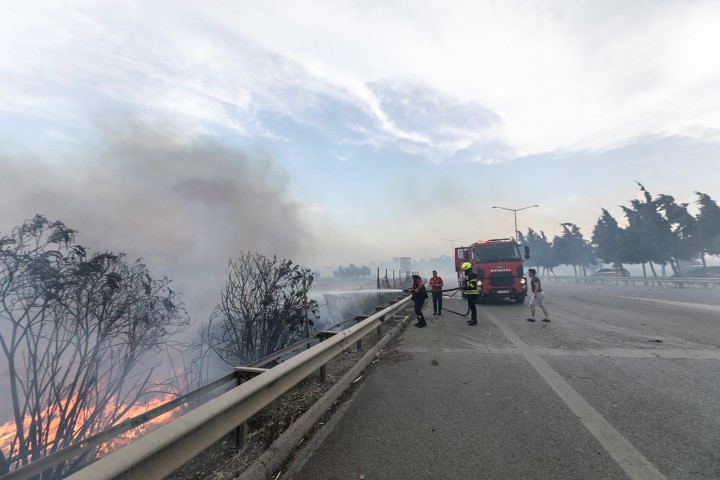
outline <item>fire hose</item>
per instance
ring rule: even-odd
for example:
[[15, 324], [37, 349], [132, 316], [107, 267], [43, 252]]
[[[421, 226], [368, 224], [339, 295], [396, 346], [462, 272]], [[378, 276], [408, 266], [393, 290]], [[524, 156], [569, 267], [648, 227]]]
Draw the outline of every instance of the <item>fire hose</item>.
[[[465, 287], [457, 287], [455, 288], [440, 290], [439, 293], [449, 292], [453, 291], [454, 293], [448, 298], [453, 298], [456, 293], [464, 288]], [[470, 307], [468, 303], [468, 308], [466, 312], [464, 313], [457, 312], [446, 307], [443, 307], [443, 310], [446, 310], [450, 312], [461, 316], [465, 316], [469, 315], [470, 311]], [[406, 289], [402, 292], [409, 293], [410, 293], [410, 289]]]

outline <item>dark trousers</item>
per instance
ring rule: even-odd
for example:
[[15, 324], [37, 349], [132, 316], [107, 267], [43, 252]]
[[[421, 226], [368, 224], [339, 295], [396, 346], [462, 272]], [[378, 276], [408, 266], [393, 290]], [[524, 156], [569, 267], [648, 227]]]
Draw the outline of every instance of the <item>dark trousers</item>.
[[471, 314], [471, 320], [473, 321], [477, 321], [476, 303], [477, 295], [466, 295], [466, 296], [468, 303], [469, 310]]
[[419, 322], [421, 323], [425, 323], [424, 314], [423, 316], [422, 310], [423, 304], [424, 306], [425, 298], [423, 297], [419, 297], [421, 298], [416, 297], [413, 301], [414, 301], [414, 311]]
[[430, 293], [432, 293], [432, 297], [433, 309], [434, 313], [440, 313], [442, 309], [442, 292], [436, 292], [434, 291]]

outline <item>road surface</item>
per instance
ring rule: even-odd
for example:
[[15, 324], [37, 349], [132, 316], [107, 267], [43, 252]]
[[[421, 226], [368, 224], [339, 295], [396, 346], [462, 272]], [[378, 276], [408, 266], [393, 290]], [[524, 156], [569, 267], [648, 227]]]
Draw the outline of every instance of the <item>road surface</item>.
[[[427, 312], [428, 328], [408, 327], [383, 360], [367, 374], [333, 416], [306, 441], [282, 474], [282, 479], [665, 479], [720, 479], [720, 288], [685, 289], [587, 285], [546, 282], [544, 289], [552, 323], [527, 323], [528, 306], [505, 303], [478, 306], [479, 325], [468, 327], [464, 317], [447, 312], [439, 318]], [[467, 306], [460, 300], [445, 299], [446, 307], [463, 313]]]

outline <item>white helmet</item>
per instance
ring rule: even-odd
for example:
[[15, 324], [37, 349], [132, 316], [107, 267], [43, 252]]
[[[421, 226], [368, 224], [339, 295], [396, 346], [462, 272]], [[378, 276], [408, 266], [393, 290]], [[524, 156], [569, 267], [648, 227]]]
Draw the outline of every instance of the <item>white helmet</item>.
[[414, 270], [411, 272], [411, 276], [420, 276], [420, 275], [419, 271], [415, 270]]

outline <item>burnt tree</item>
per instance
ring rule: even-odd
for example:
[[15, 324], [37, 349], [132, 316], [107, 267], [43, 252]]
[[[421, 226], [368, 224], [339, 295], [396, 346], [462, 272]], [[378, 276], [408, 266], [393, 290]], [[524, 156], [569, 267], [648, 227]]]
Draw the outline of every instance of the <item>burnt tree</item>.
[[[2, 398], [10, 404], [16, 434], [2, 446], [2, 469], [8, 471], [65, 447], [114, 424], [150, 395], [156, 394], [158, 386], [151, 380], [156, 361], [149, 361], [149, 353], [163, 349], [171, 336], [187, 327], [188, 321], [182, 303], [178, 302], [168, 279], [154, 279], [142, 262], [127, 263], [123, 254], [99, 253], [90, 255], [82, 246], [74, 244], [75, 232], [60, 222], [52, 222], [41, 216], [36, 216], [0, 239], [0, 347], [7, 362], [7, 373]], [[80, 458], [44, 473], [40, 478], [58, 478], [75, 470], [90, 458]]]
[[222, 360], [232, 366], [245, 365], [285, 347], [308, 335], [318, 312], [317, 302], [306, 297], [314, 278], [309, 269], [301, 267], [286, 259], [268, 258], [258, 253], [247, 252], [228, 263], [227, 281], [221, 293], [221, 301], [214, 310], [209, 325], [211, 347]]

